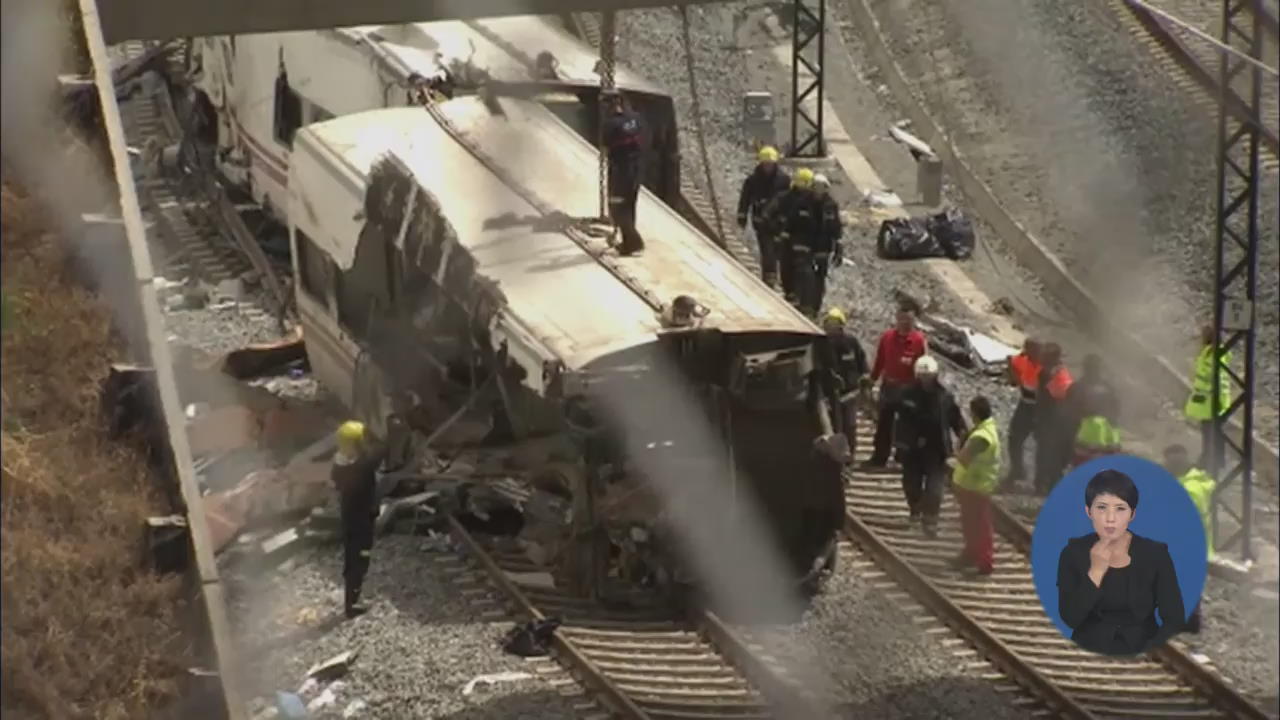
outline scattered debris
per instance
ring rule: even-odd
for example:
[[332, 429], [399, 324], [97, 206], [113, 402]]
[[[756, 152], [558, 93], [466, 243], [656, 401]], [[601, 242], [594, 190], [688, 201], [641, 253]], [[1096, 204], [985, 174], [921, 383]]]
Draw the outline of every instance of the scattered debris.
[[349, 720], [358, 716], [358, 714], [367, 709], [368, 705], [363, 699], [357, 699], [349, 704], [344, 710], [341, 717], [345, 720]]
[[913, 259], [939, 257], [961, 260], [971, 257], [976, 241], [971, 222], [960, 210], [949, 208], [944, 211], [923, 217], [891, 218], [883, 221], [877, 234], [877, 253], [884, 259]]
[[562, 619], [553, 617], [538, 621], [530, 621], [512, 628], [503, 639], [502, 644], [504, 651], [522, 657], [541, 657], [549, 654], [549, 648], [553, 635], [562, 623]]
[[895, 193], [891, 191], [869, 190], [864, 193], [863, 198], [865, 204], [874, 208], [902, 208], [904, 204], [900, 197]]
[[1013, 315], [1016, 309], [1012, 301], [1007, 298], [1002, 296], [994, 300], [989, 308], [987, 308], [988, 312], [1009, 316]]
[[299, 324], [291, 335], [275, 342], [252, 345], [232, 351], [225, 356], [222, 362], [222, 368], [225, 373], [237, 379], [246, 379], [283, 371], [293, 363], [306, 360], [305, 346], [303, 342], [302, 329]]
[[147, 519], [147, 538], [148, 554], [153, 572], [162, 574], [183, 572], [187, 567], [189, 558], [187, 521], [181, 514], [161, 517], [151, 517]]
[[550, 572], [541, 571], [537, 572], [520, 572], [504, 571], [505, 576], [521, 585], [543, 589], [554, 589], [556, 586], [554, 578]]
[[307, 677], [321, 683], [332, 681], [343, 676], [348, 672], [358, 655], [358, 651], [346, 651], [319, 663], [310, 668], [307, 673]]
[[300, 697], [296, 694], [277, 691], [276, 696], [276, 708], [280, 717], [290, 720], [305, 720], [307, 717], [307, 710]]
[[468, 681], [462, 690], [462, 695], [467, 696], [472, 694], [478, 684], [495, 684], [503, 682], [512, 682], [529, 679], [534, 677], [531, 673], [512, 671], [506, 671], [498, 673], [480, 675]]
[[345, 683], [339, 680], [331, 683], [317, 696], [307, 703], [306, 708], [309, 713], [314, 713], [322, 709], [336, 704], [338, 693], [345, 687]]

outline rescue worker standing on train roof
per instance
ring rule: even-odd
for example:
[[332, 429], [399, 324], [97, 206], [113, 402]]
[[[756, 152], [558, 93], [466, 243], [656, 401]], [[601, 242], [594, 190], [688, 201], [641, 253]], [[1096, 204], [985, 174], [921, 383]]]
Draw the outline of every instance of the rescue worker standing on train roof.
[[1072, 382], [1072, 377], [1062, 361], [1062, 349], [1057, 343], [1047, 343], [1041, 350], [1041, 368], [1037, 385], [1035, 428], [1036, 451], [1035, 456], [1035, 489], [1042, 495], [1046, 495], [1061, 478], [1070, 457], [1073, 433], [1065, 404], [1066, 396]]
[[789, 302], [811, 318], [816, 316], [817, 308], [805, 304], [813, 299], [812, 285], [814, 280], [813, 256], [821, 230], [821, 211], [820, 200], [813, 190], [813, 172], [806, 167], [796, 171], [789, 190], [772, 200], [765, 213], [778, 230], [779, 262], [783, 292]]
[[1009, 384], [1018, 388], [1019, 398], [1009, 423], [1008, 436], [1010, 467], [1004, 482], [1011, 487], [1026, 478], [1025, 445], [1034, 428], [1035, 406], [1040, 368], [1039, 362], [1041, 347], [1040, 340], [1028, 337], [1024, 342], [1022, 351], [1009, 359], [1006, 378]]
[[[1191, 498], [1199, 513], [1204, 530], [1208, 559], [1212, 561], [1214, 554], [1211, 513], [1213, 497], [1217, 486], [1215, 479], [1202, 469], [1193, 465], [1187, 448], [1179, 444], [1173, 444], [1164, 449], [1164, 467], [1176, 477]], [[1199, 633], [1201, 628], [1201, 618], [1200, 607], [1198, 603], [1185, 625], [1188, 632]]]
[[812, 288], [814, 295], [805, 305], [816, 309], [822, 307], [825, 295], [827, 278], [832, 267], [837, 263], [841, 253], [840, 242], [843, 230], [838, 204], [830, 193], [830, 181], [824, 174], [814, 174], [814, 189], [819, 201], [821, 227], [815, 242], [813, 263], [815, 276]]
[[776, 288], [778, 281], [778, 251], [774, 229], [768, 221], [765, 211], [771, 201], [790, 188], [791, 178], [778, 164], [779, 154], [775, 148], [766, 145], [758, 151], [758, 162], [754, 170], [743, 182], [737, 208], [737, 224], [740, 229], [745, 229], [749, 217], [757, 240], [763, 281]]
[[[1201, 330], [1201, 348], [1195, 359], [1191, 392], [1184, 406], [1184, 414], [1187, 419], [1198, 425], [1201, 432], [1201, 448], [1198, 463], [1199, 467], [1207, 467], [1216, 460], [1212, 457], [1214, 425], [1214, 411], [1212, 405], [1215, 332], [1213, 326], [1204, 326]], [[1230, 381], [1228, 370], [1233, 357], [1231, 351], [1223, 351], [1218, 368], [1218, 416], [1224, 415], [1232, 401]]]
[[938, 362], [927, 354], [917, 360], [914, 367], [915, 380], [902, 394], [895, 443], [902, 467], [902, 482], [911, 524], [919, 520], [923, 532], [932, 539], [937, 536], [942, 497], [947, 479], [947, 461], [953, 453], [952, 433], [960, 441], [969, 433], [966, 424], [952, 393], [940, 383]]
[[873, 454], [863, 466], [868, 469], [883, 468], [888, 464], [893, 443], [894, 427], [899, 400], [903, 391], [913, 382], [915, 362], [928, 351], [927, 340], [923, 332], [916, 328], [914, 312], [910, 308], [900, 307], [897, 312], [894, 326], [884, 332], [879, 339], [870, 378], [871, 384], [882, 379], [879, 396]]
[[608, 111], [603, 128], [604, 145], [608, 154], [608, 201], [611, 219], [623, 237], [618, 249], [620, 255], [632, 255], [644, 250], [644, 242], [636, 227], [636, 209], [642, 178], [642, 149], [644, 128], [641, 115], [627, 108], [621, 93], [612, 87], [601, 92]]
[[1000, 446], [998, 432], [989, 399], [978, 395], [969, 402], [969, 410], [975, 426], [953, 460], [952, 485], [959, 509], [964, 548], [952, 562], [955, 567], [975, 567], [979, 574], [987, 575], [993, 572], [994, 552], [991, 498], [999, 483]]
[[845, 313], [838, 308], [830, 308], [823, 318], [823, 327], [826, 332], [832, 356], [830, 365], [835, 381], [834, 391], [840, 396], [841, 429], [847, 440], [850, 460], [856, 452], [857, 442], [857, 411], [860, 395], [869, 390], [868, 365], [865, 353], [858, 339], [846, 331], [847, 321]]
[[374, 537], [375, 522], [378, 512], [376, 485], [376, 473], [386, 454], [385, 449], [374, 449], [368, 441], [364, 425], [356, 420], [342, 423], [337, 432], [337, 449], [332, 466], [332, 479], [338, 493], [344, 552], [343, 574], [344, 584], [344, 612], [349, 619], [364, 613], [367, 608], [360, 602], [363, 582], [369, 568]]

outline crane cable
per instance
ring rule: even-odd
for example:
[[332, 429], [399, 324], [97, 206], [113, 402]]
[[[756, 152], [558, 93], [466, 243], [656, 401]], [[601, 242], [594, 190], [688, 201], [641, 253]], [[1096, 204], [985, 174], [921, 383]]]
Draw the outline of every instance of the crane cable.
[[601, 62], [600, 75], [601, 91], [598, 104], [599, 164], [598, 180], [599, 184], [600, 218], [610, 218], [608, 199], [608, 168], [607, 149], [605, 145], [604, 129], [607, 111], [605, 105], [605, 91], [613, 89], [615, 84], [616, 16], [615, 11], [606, 11], [602, 13], [601, 42]]
[[726, 240], [721, 211], [717, 196], [705, 140], [702, 113], [699, 99], [690, 33], [690, 25], [687, 5], [679, 5], [679, 10], [682, 22], [682, 39], [687, 69], [692, 111], [700, 156], [706, 178], [707, 188], [717, 230], [721, 244]]

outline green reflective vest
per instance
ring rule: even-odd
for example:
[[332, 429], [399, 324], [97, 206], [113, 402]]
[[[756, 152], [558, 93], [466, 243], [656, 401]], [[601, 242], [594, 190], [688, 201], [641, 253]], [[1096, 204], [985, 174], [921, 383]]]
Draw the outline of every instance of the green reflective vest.
[[998, 431], [994, 418], [988, 418], [977, 425], [969, 435], [969, 439], [977, 437], [986, 441], [987, 445], [983, 451], [972, 458], [968, 466], [957, 464], [954, 469], [952, 479], [955, 486], [985, 494], [994, 493], [998, 483], [1000, 452]]
[[1080, 424], [1075, 441], [1078, 448], [1090, 450], [1102, 450], [1120, 447], [1120, 433], [1106, 418], [1100, 415], [1085, 417]]
[[1214, 554], [1210, 512], [1213, 494], [1216, 487], [1216, 481], [1206, 472], [1197, 468], [1193, 468], [1178, 479], [1180, 483], [1190, 496], [1200, 515], [1204, 529], [1208, 555], [1211, 560]]
[[[1207, 345], [1201, 350], [1196, 359], [1191, 393], [1184, 407], [1184, 414], [1190, 420], [1200, 422], [1213, 419], [1211, 403], [1213, 388], [1213, 345]], [[1219, 415], [1224, 414], [1231, 401], [1230, 378], [1226, 371], [1232, 359], [1232, 353], [1228, 351], [1222, 354], [1219, 370]]]

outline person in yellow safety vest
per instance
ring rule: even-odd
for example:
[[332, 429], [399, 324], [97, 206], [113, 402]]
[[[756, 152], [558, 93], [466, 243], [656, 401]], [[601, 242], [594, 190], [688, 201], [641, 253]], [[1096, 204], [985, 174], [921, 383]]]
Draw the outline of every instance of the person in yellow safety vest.
[[1107, 406], [1109, 400], [1106, 389], [1098, 387], [1089, 389], [1084, 399], [1083, 416], [1079, 424], [1074, 441], [1074, 455], [1072, 465], [1074, 467], [1096, 458], [1121, 452], [1121, 434], [1108, 417]]
[[[1188, 449], [1180, 444], [1173, 444], [1164, 449], [1164, 467], [1176, 477], [1195, 505], [1200, 516], [1204, 531], [1208, 559], [1212, 560], [1214, 553], [1211, 516], [1212, 501], [1216, 487], [1216, 480], [1205, 471], [1192, 465]], [[1198, 604], [1188, 620], [1186, 627], [1189, 632], [1198, 633], [1201, 625], [1200, 608]]]
[[[1213, 439], [1214, 418], [1212, 404], [1215, 331], [1210, 325], [1201, 328], [1201, 348], [1195, 360], [1191, 392], [1184, 406], [1184, 414], [1187, 419], [1199, 425], [1201, 432], [1201, 450], [1198, 464], [1205, 468], [1210, 464]], [[1233, 356], [1229, 350], [1222, 353], [1218, 373], [1218, 416], [1224, 414], [1231, 402], [1230, 378], [1227, 371]]]
[[990, 574], [994, 568], [994, 553], [991, 496], [999, 485], [1000, 446], [999, 431], [994, 418], [989, 400], [981, 395], [970, 400], [969, 408], [975, 426], [953, 461], [952, 487], [960, 510], [964, 549], [951, 563], [958, 567], [974, 567], [982, 575]]

